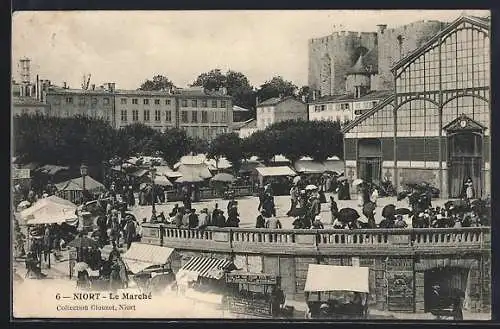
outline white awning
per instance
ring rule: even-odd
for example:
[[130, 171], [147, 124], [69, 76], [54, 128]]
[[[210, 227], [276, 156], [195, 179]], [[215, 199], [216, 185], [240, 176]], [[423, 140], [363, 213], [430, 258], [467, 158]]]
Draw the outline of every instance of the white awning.
[[132, 273], [137, 273], [152, 265], [162, 265], [167, 263], [174, 249], [165, 247], [147, 244], [139, 243], [132, 243], [130, 248], [127, 251], [122, 257], [127, 266]]
[[313, 173], [311, 174], [318, 173], [324, 173], [326, 170], [325, 166], [320, 162], [317, 162], [309, 160], [299, 160], [295, 162], [294, 167], [297, 172], [306, 173]]
[[309, 292], [340, 291], [349, 291], [369, 293], [369, 267], [338, 266], [313, 264], [309, 264], [307, 276], [304, 291]]
[[296, 176], [296, 174], [290, 167], [286, 166], [279, 166], [277, 167], [260, 167], [256, 168], [257, 172], [262, 176], [264, 177], [271, 176]]
[[224, 272], [234, 267], [234, 265], [231, 261], [224, 259], [211, 258], [203, 257], [192, 257], [179, 271], [177, 274], [177, 277], [187, 276], [192, 277], [200, 277], [216, 279], [220, 279], [224, 276]]

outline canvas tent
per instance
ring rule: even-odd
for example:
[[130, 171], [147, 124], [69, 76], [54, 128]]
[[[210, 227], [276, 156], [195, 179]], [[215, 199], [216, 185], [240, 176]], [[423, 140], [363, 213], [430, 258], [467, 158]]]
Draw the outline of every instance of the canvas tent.
[[67, 222], [69, 224], [74, 224], [78, 219], [76, 212], [77, 206], [73, 203], [67, 200], [65, 200], [56, 196], [51, 196], [39, 200], [29, 208], [21, 211], [20, 216], [26, 225], [43, 224], [50, 224]]

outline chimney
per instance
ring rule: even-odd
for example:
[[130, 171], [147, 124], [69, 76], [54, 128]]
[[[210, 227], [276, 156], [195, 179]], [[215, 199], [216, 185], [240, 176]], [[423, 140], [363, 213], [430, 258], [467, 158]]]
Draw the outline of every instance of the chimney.
[[116, 83], [110, 83], [108, 84], [109, 86], [109, 90], [110, 92], [114, 92], [115, 90]]
[[317, 97], [317, 92], [315, 89], [312, 93], [312, 100], [315, 101], [316, 101]]
[[67, 82], [63, 82], [63, 89], [67, 89]]
[[304, 95], [302, 95], [302, 102], [306, 103], [306, 96]]
[[95, 84], [92, 84], [91, 87], [92, 90], [95, 90]]
[[383, 34], [385, 30], [387, 27], [387, 25], [385, 24], [379, 24], [377, 25], [378, 29], [378, 32], [381, 34]]
[[256, 96], [256, 108], [259, 104], [259, 98], [260, 97]]
[[36, 80], [35, 91], [35, 95], [37, 100], [40, 100], [40, 93], [39, 88], [40, 90], [40, 83], [39, 76], [37, 73]]

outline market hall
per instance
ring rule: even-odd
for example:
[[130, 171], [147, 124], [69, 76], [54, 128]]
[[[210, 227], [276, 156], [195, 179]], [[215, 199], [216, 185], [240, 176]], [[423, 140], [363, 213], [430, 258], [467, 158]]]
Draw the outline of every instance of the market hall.
[[475, 197], [486, 197], [490, 192], [490, 79], [489, 75], [490, 55], [490, 20], [471, 16], [462, 16], [447, 26], [421, 47], [395, 63], [392, 69], [395, 81], [394, 94], [344, 127], [344, 154], [347, 176], [352, 179], [360, 178], [377, 183], [388, 179], [398, 188], [409, 181], [422, 180], [440, 189], [442, 197], [461, 197], [464, 183], [469, 177], [474, 185]]

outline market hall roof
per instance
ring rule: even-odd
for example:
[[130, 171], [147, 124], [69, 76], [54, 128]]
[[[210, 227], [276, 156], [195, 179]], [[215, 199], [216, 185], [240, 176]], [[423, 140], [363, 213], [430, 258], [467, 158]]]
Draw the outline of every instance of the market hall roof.
[[443, 36], [450, 32], [462, 23], [467, 22], [473, 25], [479, 26], [485, 29], [489, 29], [491, 24], [490, 19], [486, 17], [482, 18], [474, 16], [461, 16], [447, 26], [421, 46], [411, 52], [406, 56], [394, 64], [390, 71], [395, 72], [399, 68], [421, 55], [423, 53], [433, 44]]
[[344, 127], [341, 132], [345, 134], [346, 133], [348, 132], [353, 128], [364, 121], [389, 104], [393, 102], [394, 98], [396, 98], [392, 95], [388, 97], [371, 109], [355, 119], [355, 120], [351, 122]]
[[336, 95], [325, 96], [318, 99], [308, 103], [311, 104], [315, 104], [331, 102], [332, 103], [339, 102], [354, 101], [358, 102], [359, 101], [365, 101], [379, 99], [383, 99], [391, 95], [395, 91], [389, 90], [373, 90], [362, 96], [357, 98], [351, 93]]

